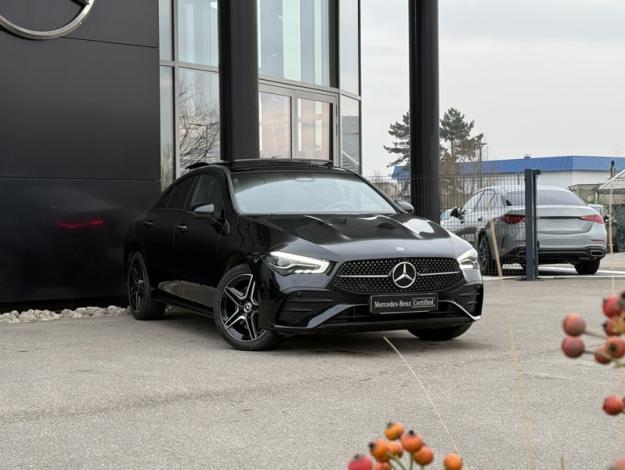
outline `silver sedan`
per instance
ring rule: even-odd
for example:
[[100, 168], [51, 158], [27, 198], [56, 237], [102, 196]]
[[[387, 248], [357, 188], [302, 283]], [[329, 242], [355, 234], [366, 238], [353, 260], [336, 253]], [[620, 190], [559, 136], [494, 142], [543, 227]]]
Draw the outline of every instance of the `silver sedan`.
[[[494, 186], [482, 189], [472, 195], [462, 208], [454, 208], [451, 212], [451, 217], [441, 222], [443, 227], [473, 244], [478, 251], [480, 267], [484, 274], [496, 274], [495, 255], [499, 255], [503, 263], [519, 263], [524, 266], [526, 249], [525, 236], [525, 194], [523, 186]], [[539, 246], [539, 264], [572, 263], [579, 274], [593, 274], [597, 272], [601, 260], [607, 253], [607, 233], [603, 218], [576, 195], [567, 189], [551, 186], [538, 186], [537, 195], [537, 227]]]

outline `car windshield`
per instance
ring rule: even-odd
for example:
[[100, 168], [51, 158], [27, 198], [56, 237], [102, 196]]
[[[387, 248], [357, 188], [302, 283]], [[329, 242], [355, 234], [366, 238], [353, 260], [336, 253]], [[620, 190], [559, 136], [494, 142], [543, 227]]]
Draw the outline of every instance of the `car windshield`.
[[[581, 206], [587, 205], [578, 196], [571, 192], [552, 189], [541, 189], [539, 188], [537, 192], [537, 205], [558, 205]], [[525, 191], [510, 191], [505, 196], [510, 205], [515, 206], [525, 206]]]
[[379, 194], [367, 184], [353, 175], [327, 171], [299, 170], [293, 171], [289, 170], [278, 172], [245, 172], [232, 174], [234, 196], [240, 212], [246, 214], [395, 214], [396, 210]]

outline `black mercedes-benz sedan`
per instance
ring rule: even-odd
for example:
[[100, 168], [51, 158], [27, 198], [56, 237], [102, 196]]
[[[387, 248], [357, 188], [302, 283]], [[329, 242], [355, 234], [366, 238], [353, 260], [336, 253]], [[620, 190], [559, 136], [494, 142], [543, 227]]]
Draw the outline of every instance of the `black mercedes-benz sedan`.
[[325, 162], [297, 160], [244, 160], [200, 165], [169, 186], [155, 204], [131, 225], [126, 243], [127, 286], [131, 311], [138, 320], [161, 318], [167, 304], [182, 307], [212, 317], [221, 335], [236, 349], [261, 350], [275, 346], [282, 335], [339, 331], [345, 332], [406, 329], [423, 340], [450, 340], [464, 333], [481, 317], [483, 289], [476, 251], [466, 242], [430, 221], [414, 216], [410, 204], [393, 201], [358, 175]]

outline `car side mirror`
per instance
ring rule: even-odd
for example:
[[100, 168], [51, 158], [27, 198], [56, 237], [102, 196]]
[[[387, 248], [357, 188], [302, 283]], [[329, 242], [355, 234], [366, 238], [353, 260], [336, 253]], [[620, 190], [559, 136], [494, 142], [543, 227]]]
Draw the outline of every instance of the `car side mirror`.
[[193, 209], [193, 213], [196, 215], [201, 216], [211, 216], [211, 217], [215, 215], [215, 208], [214, 204], [205, 204], [197, 206]]
[[405, 201], [399, 200], [400, 201], [395, 201], [398, 206], [404, 211], [411, 214], [414, 214], [414, 206], [411, 204]]
[[458, 208], [456, 207], [455, 207], [451, 210], [450, 215], [451, 217], [460, 218], [460, 212]]

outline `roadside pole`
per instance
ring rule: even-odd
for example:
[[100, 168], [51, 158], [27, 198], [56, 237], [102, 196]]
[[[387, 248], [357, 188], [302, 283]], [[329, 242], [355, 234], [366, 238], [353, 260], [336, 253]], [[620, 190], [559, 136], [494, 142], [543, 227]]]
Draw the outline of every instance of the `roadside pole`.
[[536, 208], [537, 202], [537, 177], [541, 170], [525, 169], [525, 195], [526, 221], [525, 225], [526, 233], [526, 280], [533, 281], [538, 279], [538, 254], [539, 244], [537, 234], [537, 212]]

